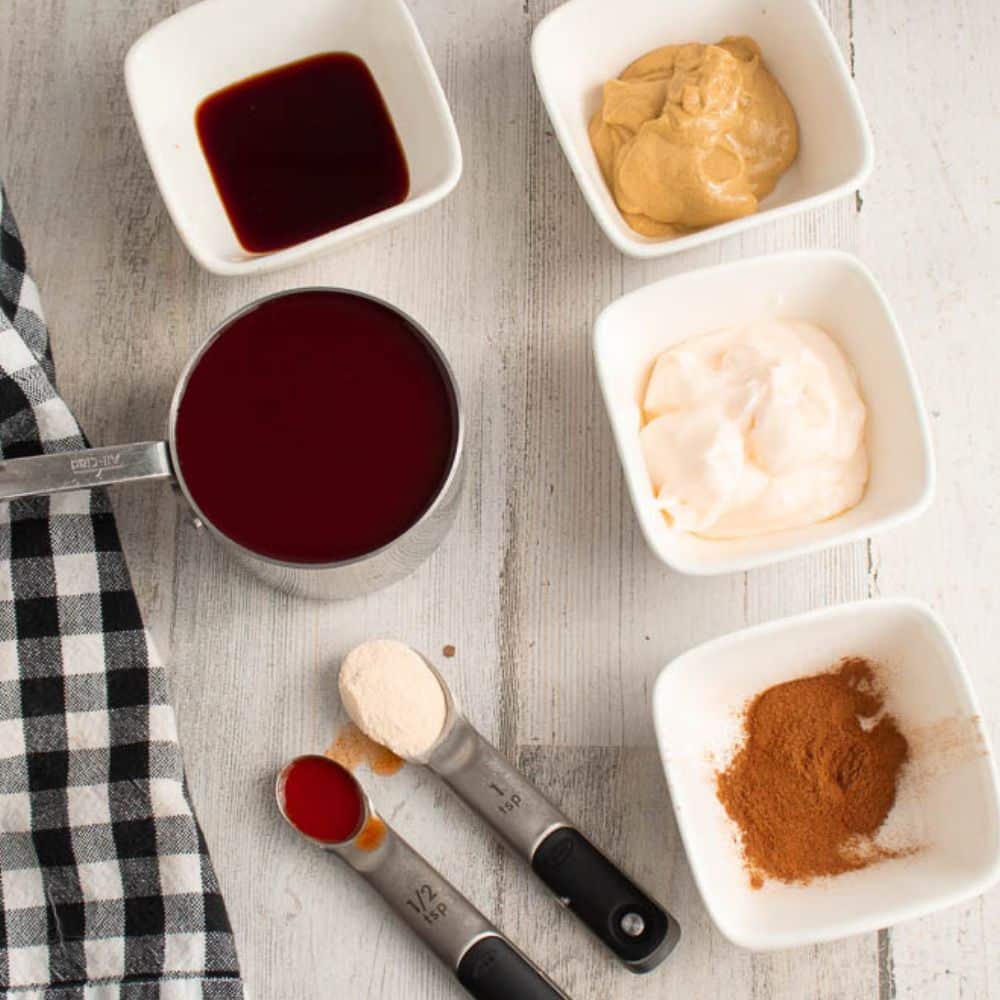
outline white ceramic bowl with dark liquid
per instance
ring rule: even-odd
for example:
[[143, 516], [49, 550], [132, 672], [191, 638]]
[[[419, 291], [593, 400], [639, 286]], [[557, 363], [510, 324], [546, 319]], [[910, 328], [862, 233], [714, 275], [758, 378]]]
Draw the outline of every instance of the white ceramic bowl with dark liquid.
[[[235, 276], [276, 270], [350, 245], [393, 226], [441, 201], [455, 188], [463, 167], [458, 135], [447, 99], [415, 22], [404, 0], [286, 0], [271, 4], [252, 0], [201, 0], [157, 24], [134, 43], [125, 60], [125, 82], [130, 104], [150, 167], [177, 232], [197, 263], [215, 274]], [[409, 169], [409, 190], [404, 201], [310, 239], [268, 253], [253, 252], [241, 244], [220, 197], [196, 129], [195, 112], [207, 96], [253, 76], [323, 53], [348, 53], [361, 59], [370, 70], [397, 132]]]

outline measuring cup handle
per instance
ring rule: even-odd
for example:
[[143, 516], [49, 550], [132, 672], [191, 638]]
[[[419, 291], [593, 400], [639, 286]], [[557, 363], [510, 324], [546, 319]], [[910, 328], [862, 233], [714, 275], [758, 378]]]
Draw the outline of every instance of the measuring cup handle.
[[464, 988], [477, 1000], [569, 1000], [567, 996], [542, 975], [530, 962], [502, 937], [490, 934], [473, 944], [462, 957], [456, 970], [457, 978]]
[[173, 473], [166, 441], [154, 441], [11, 459], [0, 462], [0, 502], [121, 483], [172, 478]]
[[574, 914], [578, 916], [634, 973], [649, 972], [662, 962], [673, 949], [680, 937], [680, 927], [674, 919], [646, 895], [576, 829], [566, 826], [553, 831], [538, 847], [530, 860], [534, 871]]

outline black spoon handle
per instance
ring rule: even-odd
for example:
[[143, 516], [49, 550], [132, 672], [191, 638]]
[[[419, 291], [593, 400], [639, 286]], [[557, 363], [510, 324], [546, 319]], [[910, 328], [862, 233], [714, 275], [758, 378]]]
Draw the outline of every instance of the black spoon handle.
[[585, 925], [634, 973], [648, 972], [662, 962], [673, 949], [680, 937], [679, 925], [577, 831], [569, 819], [521, 772], [497, 751], [459, 714], [455, 712], [448, 730], [426, 763], [473, 809], [494, 828]]
[[566, 826], [555, 830], [542, 841], [531, 858], [532, 868], [546, 884], [633, 972], [642, 973], [650, 971], [661, 963], [674, 948], [680, 936], [680, 927], [673, 918], [642, 891], [576, 829]]
[[482, 938], [469, 948], [460, 961], [456, 971], [457, 979], [476, 1000], [570, 1000], [567, 996], [542, 975], [532, 964], [500, 936], [491, 935]]

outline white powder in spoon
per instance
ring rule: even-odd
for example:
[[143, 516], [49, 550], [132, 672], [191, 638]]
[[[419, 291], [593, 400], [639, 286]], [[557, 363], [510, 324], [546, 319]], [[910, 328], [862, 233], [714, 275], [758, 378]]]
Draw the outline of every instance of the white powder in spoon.
[[405, 759], [420, 758], [431, 749], [443, 730], [446, 719], [446, 701], [440, 683], [421, 657], [406, 644], [393, 640], [379, 639], [365, 642], [349, 652], [342, 662], [339, 675], [339, 691], [345, 707], [354, 723], [369, 737]]

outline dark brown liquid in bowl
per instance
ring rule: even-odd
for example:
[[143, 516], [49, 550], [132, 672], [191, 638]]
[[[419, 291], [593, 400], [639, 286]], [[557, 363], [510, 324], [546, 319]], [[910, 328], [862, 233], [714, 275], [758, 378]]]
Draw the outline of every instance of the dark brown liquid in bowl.
[[180, 400], [174, 433], [180, 476], [202, 514], [226, 536], [255, 553], [286, 562], [309, 564], [337, 562], [370, 553], [400, 536], [428, 510], [448, 476], [457, 443], [457, 406], [447, 378], [433, 349], [403, 316], [372, 300], [340, 292], [310, 291], [269, 299], [233, 320], [199, 358]]
[[272, 252], [303, 242], [402, 202], [409, 191], [409, 174], [403, 150], [385, 102], [366, 63], [350, 53], [328, 53], [283, 66], [239, 82], [207, 97], [197, 109], [194, 123], [218, 191], [241, 246], [252, 252]]

